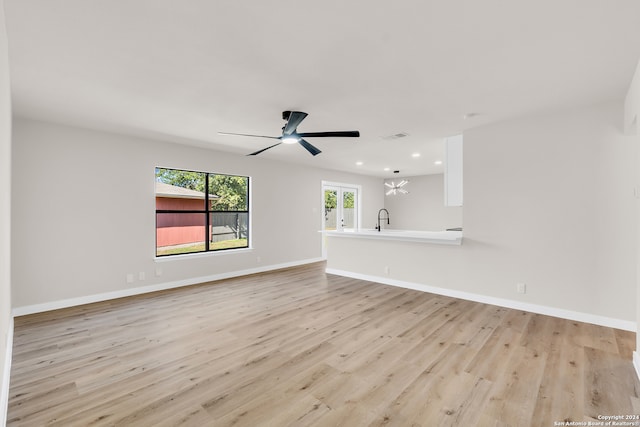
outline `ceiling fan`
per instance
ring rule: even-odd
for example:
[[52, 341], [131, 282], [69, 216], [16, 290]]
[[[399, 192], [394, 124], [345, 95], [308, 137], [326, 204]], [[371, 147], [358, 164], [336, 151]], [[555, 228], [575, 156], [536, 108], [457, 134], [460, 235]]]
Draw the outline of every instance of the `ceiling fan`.
[[217, 132], [222, 135], [232, 135], [256, 137], [275, 139], [281, 140], [280, 142], [249, 154], [249, 155], [254, 156], [283, 143], [288, 144], [292, 144], [297, 143], [304, 147], [309, 153], [315, 156], [322, 152], [317, 148], [308, 142], [303, 138], [320, 137], [360, 137], [359, 131], [339, 131], [317, 132], [305, 132], [297, 133], [297, 126], [303, 121], [308, 114], [304, 112], [296, 111], [284, 111], [282, 114], [283, 119], [288, 121], [282, 129], [282, 135], [277, 137], [273, 136], [258, 135], [234, 133]]

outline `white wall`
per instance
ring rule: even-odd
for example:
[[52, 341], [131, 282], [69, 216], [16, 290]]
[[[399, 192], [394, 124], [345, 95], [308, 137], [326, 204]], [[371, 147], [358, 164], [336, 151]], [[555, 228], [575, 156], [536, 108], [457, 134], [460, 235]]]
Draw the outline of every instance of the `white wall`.
[[625, 133], [630, 134], [636, 134], [640, 128], [640, 61], [639, 61], [635, 71], [635, 73], [626, 96], [625, 101], [624, 119]]
[[[17, 308], [164, 283], [182, 282], [193, 279], [321, 258], [321, 180], [359, 184], [363, 186], [363, 217], [374, 218], [383, 201], [380, 191], [383, 179], [366, 177], [275, 162], [262, 157], [247, 157], [192, 147], [20, 119], [14, 121], [13, 180], [13, 307]], [[179, 168], [252, 176], [252, 251], [155, 261], [154, 170], [156, 166]], [[133, 273], [137, 280], [131, 284], [126, 283], [126, 273]], [[146, 280], [138, 281], [138, 272], [145, 272]], [[162, 268], [162, 276], [156, 277], [156, 267]]]
[[[640, 145], [640, 60], [637, 66], [625, 100], [625, 132], [629, 135], [635, 135], [637, 145]], [[637, 307], [638, 329], [636, 335], [636, 351], [634, 354], [634, 363], [638, 374], [640, 377], [640, 357], [637, 352], [640, 347], [640, 250], [638, 251], [637, 268]], [[637, 224], [640, 224], [640, 197], [638, 197], [637, 205]], [[637, 240], [640, 249], [640, 227], [639, 225]], [[640, 170], [640, 156], [637, 160], [637, 170]], [[640, 178], [640, 174], [636, 174], [636, 183], [638, 183]], [[640, 184], [636, 187], [640, 192]]]
[[[454, 290], [621, 320], [627, 325], [636, 321], [636, 222], [633, 190], [635, 183], [635, 145], [632, 137], [624, 136], [622, 130], [622, 102], [531, 116], [469, 130], [465, 134], [464, 185], [464, 242], [458, 247], [421, 244], [389, 244], [385, 252], [372, 247], [361, 257], [345, 257], [363, 250], [354, 239], [341, 239], [341, 249], [330, 246], [328, 264], [330, 268]], [[515, 285], [520, 282], [527, 284], [527, 294], [517, 294]], [[384, 275], [383, 266], [390, 266], [390, 275]]]
[[[405, 188], [410, 193], [385, 196], [384, 206], [390, 213], [391, 223], [387, 228], [414, 230], [426, 230], [433, 231], [462, 226], [462, 207], [449, 207], [444, 205], [444, 174], [426, 175], [403, 178], [409, 181]], [[386, 193], [386, 187], [380, 190]], [[399, 183], [398, 178], [392, 181]], [[365, 224], [365, 228], [369, 228], [369, 224]], [[385, 182], [392, 182], [388, 178]]]
[[6, 418], [6, 407], [8, 395], [10, 353], [12, 332], [11, 311], [10, 303], [11, 299], [11, 274], [10, 265], [11, 257], [10, 244], [11, 222], [11, 105], [9, 75], [8, 49], [4, 15], [4, 1], [0, 0], [0, 425], [4, 425]]
[[635, 180], [635, 143], [622, 130], [623, 111], [620, 102], [530, 117], [465, 132], [465, 204], [464, 208], [465, 232], [472, 244], [487, 248], [478, 261], [500, 272], [497, 281], [490, 276], [484, 279], [485, 285], [505, 296], [513, 296], [514, 282], [526, 282], [530, 293], [521, 298], [538, 303], [631, 321], [635, 321], [635, 275], [635, 201], [633, 191]]

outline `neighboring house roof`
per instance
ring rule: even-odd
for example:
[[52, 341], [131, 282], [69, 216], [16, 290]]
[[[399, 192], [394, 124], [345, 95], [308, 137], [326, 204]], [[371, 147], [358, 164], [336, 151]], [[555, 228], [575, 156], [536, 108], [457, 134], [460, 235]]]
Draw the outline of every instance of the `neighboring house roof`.
[[[156, 181], [155, 184], [155, 191], [156, 197], [174, 198], [197, 199], [204, 199], [206, 195], [202, 192], [168, 184]], [[209, 194], [209, 199], [216, 199], [220, 197], [213, 194]]]

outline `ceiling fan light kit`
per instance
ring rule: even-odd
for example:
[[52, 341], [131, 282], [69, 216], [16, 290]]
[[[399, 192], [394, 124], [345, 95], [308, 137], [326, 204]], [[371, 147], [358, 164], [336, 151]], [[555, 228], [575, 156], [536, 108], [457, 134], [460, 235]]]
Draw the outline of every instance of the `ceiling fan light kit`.
[[360, 137], [359, 131], [339, 131], [317, 132], [298, 132], [297, 128], [302, 121], [307, 117], [308, 113], [297, 111], [284, 111], [282, 114], [283, 119], [288, 121], [282, 129], [282, 135], [278, 137], [272, 136], [247, 134], [235, 133], [219, 132], [219, 134], [224, 135], [247, 136], [274, 139], [278, 139], [280, 142], [249, 154], [251, 156], [257, 155], [269, 149], [277, 146], [281, 144], [293, 144], [298, 143], [310, 153], [314, 156], [321, 153], [321, 150], [309, 143], [305, 138], [328, 137]]

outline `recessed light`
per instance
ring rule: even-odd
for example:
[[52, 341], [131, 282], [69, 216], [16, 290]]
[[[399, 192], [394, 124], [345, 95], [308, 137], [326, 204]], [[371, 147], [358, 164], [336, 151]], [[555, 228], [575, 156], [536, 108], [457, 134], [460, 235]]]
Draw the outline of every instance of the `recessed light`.
[[437, 160], [433, 163], [436, 165], [441, 165], [443, 162], [441, 160]]
[[386, 167], [382, 170], [387, 171], [391, 170], [390, 169], [389, 167]]
[[420, 153], [413, 153], [411, 156], [414, 158], [416, 158], [420, 157]]
[[356, 164], [358, 166], [362, 166], [363, 164], [363, 162], [361, 161], [357, 161]]

